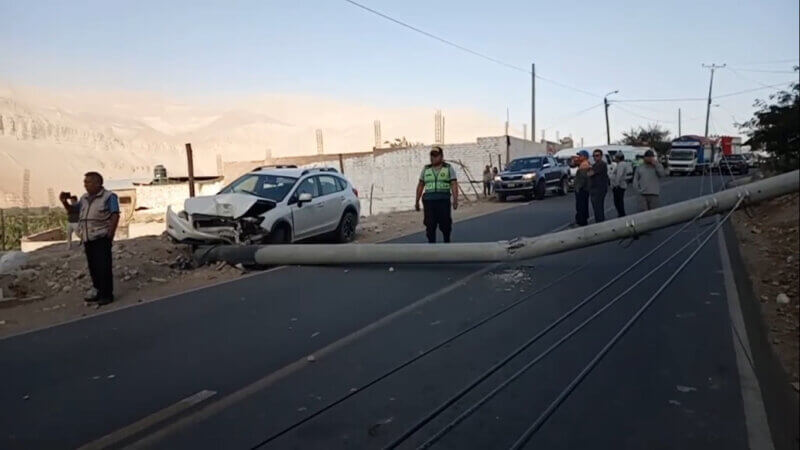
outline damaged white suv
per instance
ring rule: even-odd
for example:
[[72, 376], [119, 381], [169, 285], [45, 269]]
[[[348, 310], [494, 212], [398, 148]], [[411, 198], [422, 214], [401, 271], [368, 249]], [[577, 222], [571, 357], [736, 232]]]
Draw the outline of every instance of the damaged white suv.
[[304, 169], [293, 166], [278, 166], [274, 167], [259, 167], [235, 180], [215, 195], [190, 198], [184, 202], [184, 211], [176, 212], [169, 208], [167, 212], [167, 234], [177, 241], [187, 243], [221, 243], [240, 244], [289, 243], [314, 237], [328, 236], [339, 242], [351, 242], [355, 237], [360, 211], [358, 193], [349, 181], [332, 168], [318, 168]]

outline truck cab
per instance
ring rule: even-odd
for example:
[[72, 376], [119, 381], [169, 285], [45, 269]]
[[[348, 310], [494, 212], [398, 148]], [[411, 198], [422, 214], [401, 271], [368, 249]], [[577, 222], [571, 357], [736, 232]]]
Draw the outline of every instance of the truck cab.
[[713, 161], [714, 146], [712, 141], [704, 137], [693, 135], [686, 135], [672, 140], [670, 152], [668, 156], [668, 175], [682, 174], [688, 175], [708, 172], [711, 168]]

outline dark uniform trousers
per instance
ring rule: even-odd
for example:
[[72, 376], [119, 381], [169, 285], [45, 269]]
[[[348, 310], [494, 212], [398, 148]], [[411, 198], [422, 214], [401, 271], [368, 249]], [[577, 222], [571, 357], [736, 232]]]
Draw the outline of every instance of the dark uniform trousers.
[[94, 287], [98, 292], [98, 298], [103, 299], [109, 299], [113, 298], [113, 284], [112, 261], [112, 241], [108, 236], [84, 242], [85, 253], [87, 258], [88, 267], [91, 279]]
[[576, 224], [580, 226], [584, 226], [588, 224], [589, 212], [589, 191], [585, 189], [580, 189], [575, 191], [576, 209]]
[[447, 199], [423, 200], [424, 216], [424, 224], [426, 228], [426, 235], [429, 243], [436, 243], [436, 233], [437, 227], [442, 231], [444, 243], [450, 242], [452, 227], [451, 202], [449, 198]]

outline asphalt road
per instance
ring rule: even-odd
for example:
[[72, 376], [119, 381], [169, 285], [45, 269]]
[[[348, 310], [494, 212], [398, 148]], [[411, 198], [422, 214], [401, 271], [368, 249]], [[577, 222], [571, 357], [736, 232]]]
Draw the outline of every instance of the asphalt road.
[[[674, 232], [677, 227], [655, 232], [636, 241], [616, 242], [512, 265], [421, 265], [342, 267], [290, 267], [0, 341], [0, 448], [75, 448], [106, 436], [120, 446], [133, 443], [154, 448], [250, 448], [431, 346], [531, 292], [548, 287], [517, 306], [262, 447], [267, 448], [381, 448], [461, 388]], [[527, 448], [630, 448], [747, 449], [748, 437], [717, 239], [713, 238], [531, 439]], [[683, 260], [682, 255], [651, 277], [442, 438], [435, 448], [508, 448]], [[704, 219], [684, 232], [410, 438], [402, 448], [413, 448], [684, 244], [710, 229], [714, 219]], [[455, 241], [483, 241], [542, 234], [562, 226], [573, 218], [573, 196], [553, 197], [456, 224]], [[698, 196], [701, 178], [672, 178], [666, 183], [661, 201], [669, 203]], [[170, 406], [202, 390], [216, 394], [173, 416]], [[402, 242], [422, 242], [420, 234], [398, 239]], [[635, 211], [635, 200], [629, 197], [629, 210]]]

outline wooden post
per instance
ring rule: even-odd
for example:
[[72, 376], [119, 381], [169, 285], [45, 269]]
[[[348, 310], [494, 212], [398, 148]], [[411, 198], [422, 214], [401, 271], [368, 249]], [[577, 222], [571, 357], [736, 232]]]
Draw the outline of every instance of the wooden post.
[[369, 213], [371, 217], [373, 213], [372, 205], [373, 203], [373, 198], [374, 184], [372, 184], [370, 189], [369, 206]]
[[194, 174], [193, 167], [193, 159], [192, 148], [190, 142], [185, 144], [187, 159], [188, 171], [189, 193], [190, 198], [195, 196]]
[[498, 164], [498, 170], [501, 171], [503, 170], [501, 156], [500, 154], [497, 154]]
[[343, 157], [343, 156], [340, 152], [338, 156], [339, 161], [340, 171], [341, 174], [344, 174]]
[[0, 251], [4, 251], [5, 249], [5, 221], [4, 210], [0, 208]]

